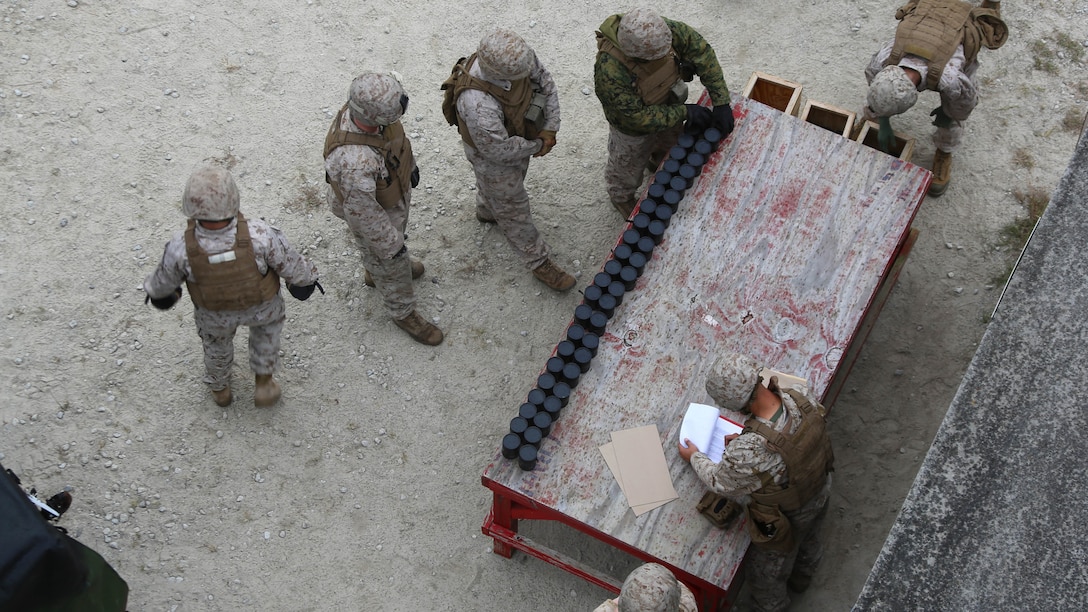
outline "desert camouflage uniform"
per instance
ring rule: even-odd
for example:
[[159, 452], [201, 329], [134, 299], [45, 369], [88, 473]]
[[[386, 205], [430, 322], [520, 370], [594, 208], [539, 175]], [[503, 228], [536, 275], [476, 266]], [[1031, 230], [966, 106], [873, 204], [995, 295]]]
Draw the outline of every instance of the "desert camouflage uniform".
[[[680, 582], [681, 594], [679, 612], [698, 612], [698, 608], [693, 594], [687, 586]], [[601, 603], [593, 612], [619, 612], [619, 598], [615, 599], [609, 599]]]
[[[831, 477], [829, 473], [825, 486], [806, 504], [795, 512], [786, 512], [794, 536], [800, 545], [791, 552], [775, 552], [756, 546], [750, 547], [746, 563], [747, 570], [746, 577], [751, 587], [752, 596], [757, 610], [786, 610], [789, 605], [786, 582], [792, 573], [808, 576], [813, 575], [823, 554], [819, 533], [829, 502]], [[745, 504], [750, 500], [749, 494], [762, 488], [759, 472], [772, 474], [774, 483], [781, 485], [786, 481], [786, 466], [782, 456], [765, 448], [765, 439], [757, 433], [749, 432], [741, 435], [728, 443], [720, 463], [716, 464], [700, 451], [691, 457], [691, 465], [702, 481], [715, 492]], [[759, 420], [779, 431], [794, 432], [800, 424], [801, 413], [795, 401], [787, 393], [781, 393], [784, 412], [775, 424], [763, 418]], [[823, 416], [825, 409], [812, 396], [807, 397]]]
[[[964, 47], [960, 45], [946, 65], [941, 75], [938, 87], [943, 111], [952, 121], [948, 128], [937, 127], [933, 135], [933, 141], [936, 148], [947, 153], [953, 153], [961, 144], [964, 132], [964, 124], [977, 104], [978, 100], [976, 73], [979, 65], [978, 60], [965, 65]], [[872, 58], [865, 71], [867, 81], [871, 83], [876, 74], [882, 70], [892, 51], [894, 40], [887, 42]], [[921, 76], [919, 91], [924, 91], [928, 70], [928, 64], [926, 60], [914, 55], [905, 55], [898, 63], [899, 67], [910, 68], [919, 72]], [[866, 104], [863, 108], [863, 115], [866, 120], [876, 121], [875, 115]]]
[[[467, 128], [476, 147], [463, 143], [466, 156], [475, 173], [477, 190], [476, 203], [479, 216], [494, 219], [509, 243], [530, 270], [534, 270], [549, 259], [550, 249], [533, 222], [527, 193], [523, 185], [531, 156], [541, 150], [542, 142], [509, 134], [505, 128], [502, 107], [494, 97], [480, 90], [466, 89], [457, 100], [457, 113]], [[534, 53], [529, 78], [547, 97], [544, 113], [545, 117], [541, 130], [559, 131], [560, 113], [557, 89], [550, 74]], [[508, 89], [510, 85], [509, 81], [489, 79], [474, 62], [468, 71], [471, 76]]]
[[[345, 220], [357, 242], [365, 268], [369, 271], [390, 315], [395, 319], [403, 319], [415, 311], [415, 299], [412, 283], [410, 260], [407, 251], [397, 255], [405, 245], [405, 232], [410, 205], [411, 194], [410, 190], [391, 208], [384, 210], [375, 198], [378, 180], [385, 180], [388, 174], [384, 158], [375, 148], [365, 145], [342, 145], [331, 152], [325, 162], [325, 169], [332, 181], [338, 183], [346, 201], [341, 202], [331, 186], [327, 189], [326, 198], [334, 215]], [[346, 131], [364, 133], [351, 121], [350, 113], [344, 112], [339, 128]]]
[[[204, 352], [205, 373], [203, 381], [216, 391], [229, 387], [234, 354], [233, 339], [238, 326], [249, 327], [249, 360], [252, 371], [259, 375], [273, 375], [278, 359], [281, 332], [285, 319], [285, 307], [281, 294], [277, 293], [273, 298], [242, 311], [215, 311], [194, 307], [194, 317]], [[280, 230], [258, 219], [247, 219], [258, 270], [263, 276], [270, 268], [290, 284], [300, 286], [313, 285], [318, 279], [317, 267], [294, 250]], [[144, 280], [144, 290], [152, 298], [166, 297], [192, 275], [185, 244], [184, 231], [178, 231], [167, 244], [162, 259], [156, 270]], [[237, 223], [236, 217], [227, 227], [216, 230], [208, 230], [198, 223], [194, 231], [199, 246], [210, 255], [231, 250], [234, 246]]]
[[[600, 101], [609, 124], [608, 159], [605, 176], [608, 195], [613, 203], [622, 203], [634, 200], [636, 191], [642, 183], [644, 169], [652, 154], [664, 152], [675, 143], [682, 130], [686, 115], [685, 100], [672, 104], [646, 105], [633, 82], [633, 75], [621, 62], [607, 53], [598, 52], [594, 70], [595, 92]], [[712, 104], [716, 106], [730, 103], [730, 94], [720, 65], [713, 49], [699, 33], [685, 23], [664, 18], [672, 34], [672, 47], [679, 59], [692, 65], [710, 96]], [[619, 47], [614, 32], [601, 32]]]

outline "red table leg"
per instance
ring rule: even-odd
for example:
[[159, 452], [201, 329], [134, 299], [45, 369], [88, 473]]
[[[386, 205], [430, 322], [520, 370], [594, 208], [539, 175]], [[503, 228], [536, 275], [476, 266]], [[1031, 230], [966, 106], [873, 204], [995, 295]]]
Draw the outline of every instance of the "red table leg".
[[[492, 523], [512, 533], [517, 533], [518, 521], [513, 516], [512, 508], [513, 504], [512, 500], [502, 495], [498, 491], [493, 491], [493, 501], [491, 513], [483, 529], [484, 535], [490, 535], [488, 528], [488, 523]], [[511, 558], [514, 548], [499, 539], [495, 538], [493, 542], [493, 552], [506, 558]]]

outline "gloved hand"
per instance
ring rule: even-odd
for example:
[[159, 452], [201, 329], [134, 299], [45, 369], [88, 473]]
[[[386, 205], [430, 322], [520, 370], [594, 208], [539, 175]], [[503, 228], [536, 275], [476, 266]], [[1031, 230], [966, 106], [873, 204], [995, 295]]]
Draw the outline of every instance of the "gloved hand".
[[558, 132], [550, 130], [543, 130], [539, 132], [539, 137], [543, 144], [542, 148], [538, 152], [533, 155], [533, 157], [541, 157], [549, 153], [556, 144], [557, 142], [556, 136]]
[[931, 124], [939, 128], [949, 128], [952, 124], [952, 119], [943, 111], [943, 107], [936, 107], [929, 115], [935, 118]]
[[697, 104], [685, 104], [687, 114], [685, 121], [684, 131], [690, 134], [700, 134], [713, 124], [714, 117], [710, 109]]
[[416, 188], [420, 181], [420, 172], [418, 166], [415, 166], [410, 176], [410, 183], [412, 188]]
[[888, 154], [892, 154], [895, 144], [895, 137], [894, 132], [890, 123], [890, 118], [886, 117], [878, 117], [879, 128], [877, 137], [879, 149]]
[[152, 298], [149, 294], [145, 296], [145, 305], [149, 303], [160, 310], [167, 310], [174, 306], [181, 297], [182, 293], [181, 287], [177, 287], [173, 293], [161, 298]]
[[726, 103], [721, 105], [715, 106], [712, 112], [713, 116], [713, 126], [719, 130], [722, 134], [723, 139], [734, 131], [735, 122], [730, 104]]
[[301, 301], [305, 301], [313, 294], [315, 287], [321, 291], [323, 296], [325, 292], [319, 282], [315, 281], [313, 284], [304, 286], [293, 285], [289, 283], [286, 285], [288, 290], [292, 296]]

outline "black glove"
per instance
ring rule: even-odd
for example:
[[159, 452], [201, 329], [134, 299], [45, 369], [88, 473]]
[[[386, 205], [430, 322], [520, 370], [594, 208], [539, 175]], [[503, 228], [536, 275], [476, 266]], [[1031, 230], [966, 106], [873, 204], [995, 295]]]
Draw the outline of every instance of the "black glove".
[[725, 103], [714, 107], [713, 112], [713, 124], [722, 134], [723, 139], [734, 131], [735, 123], [731, 107], [729, 103]]
[[160, 310], [167, 310], [174, 306], [181, 297], [183, 292], [179, 286], [173, 293], [161, 298], [152, 298], [149, 294], [145, 296], [145, 304], [149, 303]]
[[943, 111], [943, 107], [936, 107], [929, 115], [935, 118], [931, 124], [939, 128], [949, 128], [952, 124], [952, 119]]
[[315, 287], [320, 290], [323, 295], [325, 292], [319, 282], [315, 281], [313, 284], [304, 286], [293, 285], [289, 283], [287, 284], [287, 288], [292, 296], [301, 301], [305, 301], [313, 294]]
[[684, 131], [690, 134], [701, 134], [713, 123], [714, 117], [710, 109], [697, 104], [685, 104], [687, 114], [685, 122]]
[[420, 171], [417, 165], [413, 170], [410, 177], [411, 188], [416, 188], [420, 181]]

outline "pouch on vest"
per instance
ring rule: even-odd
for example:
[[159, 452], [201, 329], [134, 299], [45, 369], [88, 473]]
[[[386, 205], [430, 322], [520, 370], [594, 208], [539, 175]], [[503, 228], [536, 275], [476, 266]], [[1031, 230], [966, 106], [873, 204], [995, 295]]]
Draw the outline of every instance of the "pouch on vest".
[[441, 85], [440, 89], [444, 92], [441, 108], [444, 117], [450, 126], [458, 126], [458, 118], [454, 93], [455, 88], [461, 76], [465, 71], [467, 67], [467, 58], [463, 57], [456, 62], [451, 71], [451, 74]]
[[525, 120], [532, 123], [539, 128], [543, 125], [545, 105], [547, 101], [547, 96], [537, 90], [532, 96], [529, 107], [526, 111], [525, 116]]
[[789, 520], [777, 506], [768, 506], [751, 501], [746, 508], [749, 534], [753, 544], [767, 550], [778, 552], [790, 552], [796, 543]]
[[730, 499], [708, 490], [696, 506], [697, 511], [704, 515], [714, 526], [724, 530], [741, 514], [741, 506]]
[[686, 103], [688, 97], [689, 91], [687, 84], [684, 81], [680, 80], [673, 85], [670, 91], [672, 96], [675, 96], [676, 103]]

